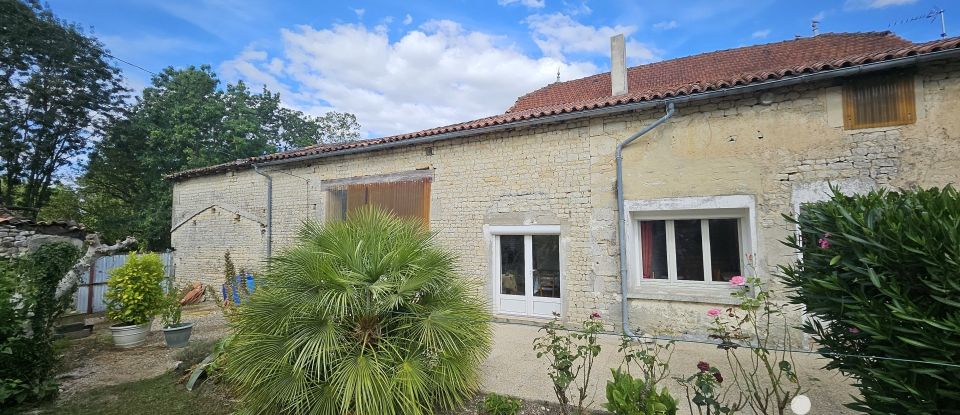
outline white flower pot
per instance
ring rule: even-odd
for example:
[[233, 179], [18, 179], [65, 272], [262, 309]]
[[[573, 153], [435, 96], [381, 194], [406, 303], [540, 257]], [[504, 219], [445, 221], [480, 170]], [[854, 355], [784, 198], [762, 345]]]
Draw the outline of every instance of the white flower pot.
[[124, 348], [130, 348], [142, 345], [145, 341], [150, 329], [151, 322], [138, 325], [124, 325], [121, 323], [110, 327], [114, 342], [117, 347]]

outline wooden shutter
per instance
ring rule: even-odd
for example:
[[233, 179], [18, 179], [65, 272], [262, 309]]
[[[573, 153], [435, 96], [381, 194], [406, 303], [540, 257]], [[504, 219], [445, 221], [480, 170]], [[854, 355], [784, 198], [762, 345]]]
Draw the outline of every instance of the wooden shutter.
[[327, 220], [342, 220], [352, 212], [364, 206], [372, 205], [388, 210], [401, 217], [420, 218], [427, 226], [429, 222], [431, 179], [426, 178], [411, 180], [342, 185], [334, 187], [328, 189]]
[[858, 79], [844, 85], [843, 94], [844, 130], [870, 128], [910, 124], [916, 122], [916, 114], [913, 77], [908, 75], [885, 75]]

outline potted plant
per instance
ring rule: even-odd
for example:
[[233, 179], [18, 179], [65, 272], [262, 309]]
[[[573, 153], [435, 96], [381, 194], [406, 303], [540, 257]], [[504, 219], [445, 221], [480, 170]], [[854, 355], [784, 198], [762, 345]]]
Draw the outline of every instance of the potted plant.
[[108, 318], [117, 322], [110, 329], [116, 346], [124, 348], [134, 347], [143, 344], [149, 331], [152, 320], [163, 304], [164, 294], [161, 285], [164, 278], [164, 268], [159, 255], [154, 253], [142, 254], [131, 253], [125, 264], [111, 271], [107, 284], [108, 288], [105, 295]]
[[168, 291], [161, 313], [162, 328], [167, 347], [177, 348], [186, 346], [192, 333], [193, 322], [189, 322], [185, 323], [181, 322], [182, 305], [180, 303], [179, 291], [171, 287]]

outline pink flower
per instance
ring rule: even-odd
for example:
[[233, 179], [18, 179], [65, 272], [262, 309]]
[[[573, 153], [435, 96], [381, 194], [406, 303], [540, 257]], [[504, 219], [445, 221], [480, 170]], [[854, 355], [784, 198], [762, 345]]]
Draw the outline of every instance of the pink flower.
[[701, 361], [699, 363], [698, 361], [697, 367], [701, 372], [705, 372], [709, 370], [710, 370], [710, 366], [707, 362]]
[[854, 334], [859, 334], [860, 332], [861, 331], [857, 328], [855, 327], [851, 327], [848, 329], [849, 333]]
[[591, 313], [590, 318], [591, 319], [597, 319], [601, 318], [601, 314], [599, 312], [595, 311]]
[[712, 308], [707, 311], [707, 313], [709, 316], [716, 317], [720, 315], [721, 314], [721, 310], [716, 308]]
[[830, 246], [830, 241], [827, 239], [833, 235], [829, 232], [824, 234], [822, 238], [818, 239], [818, 244], [821, 249], [828, 249]]
[[742, 286], [746, 283], [746, 279], [742, 276], [738, 275], [737, 276], [733, 276], [729, 281], [731, 285], [738, 286]]

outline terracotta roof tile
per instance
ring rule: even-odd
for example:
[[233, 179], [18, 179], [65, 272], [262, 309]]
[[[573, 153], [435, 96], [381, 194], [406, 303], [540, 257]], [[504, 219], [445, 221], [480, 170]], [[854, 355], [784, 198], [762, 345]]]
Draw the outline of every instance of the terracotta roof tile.
[[549, 116], [619, 105], [691, 95], [749, 84], [952, 49], [960, 49], [960, 36], [919, 44], [915, 44], [887, 32], [832, 34], [707, 53], [628, 68], [629, 93], [612, 98], [610, 91], [610, 73], [605, 73], [566, 82], [555, 83], [520, 97], [506, 113], [461, 123], [403, 134], [340, 144], [319, 145], [175, 173], [167, 177], [173, 180], [238, 169], [254, 164], [367, 147], [404, 140], [507, 124]]

